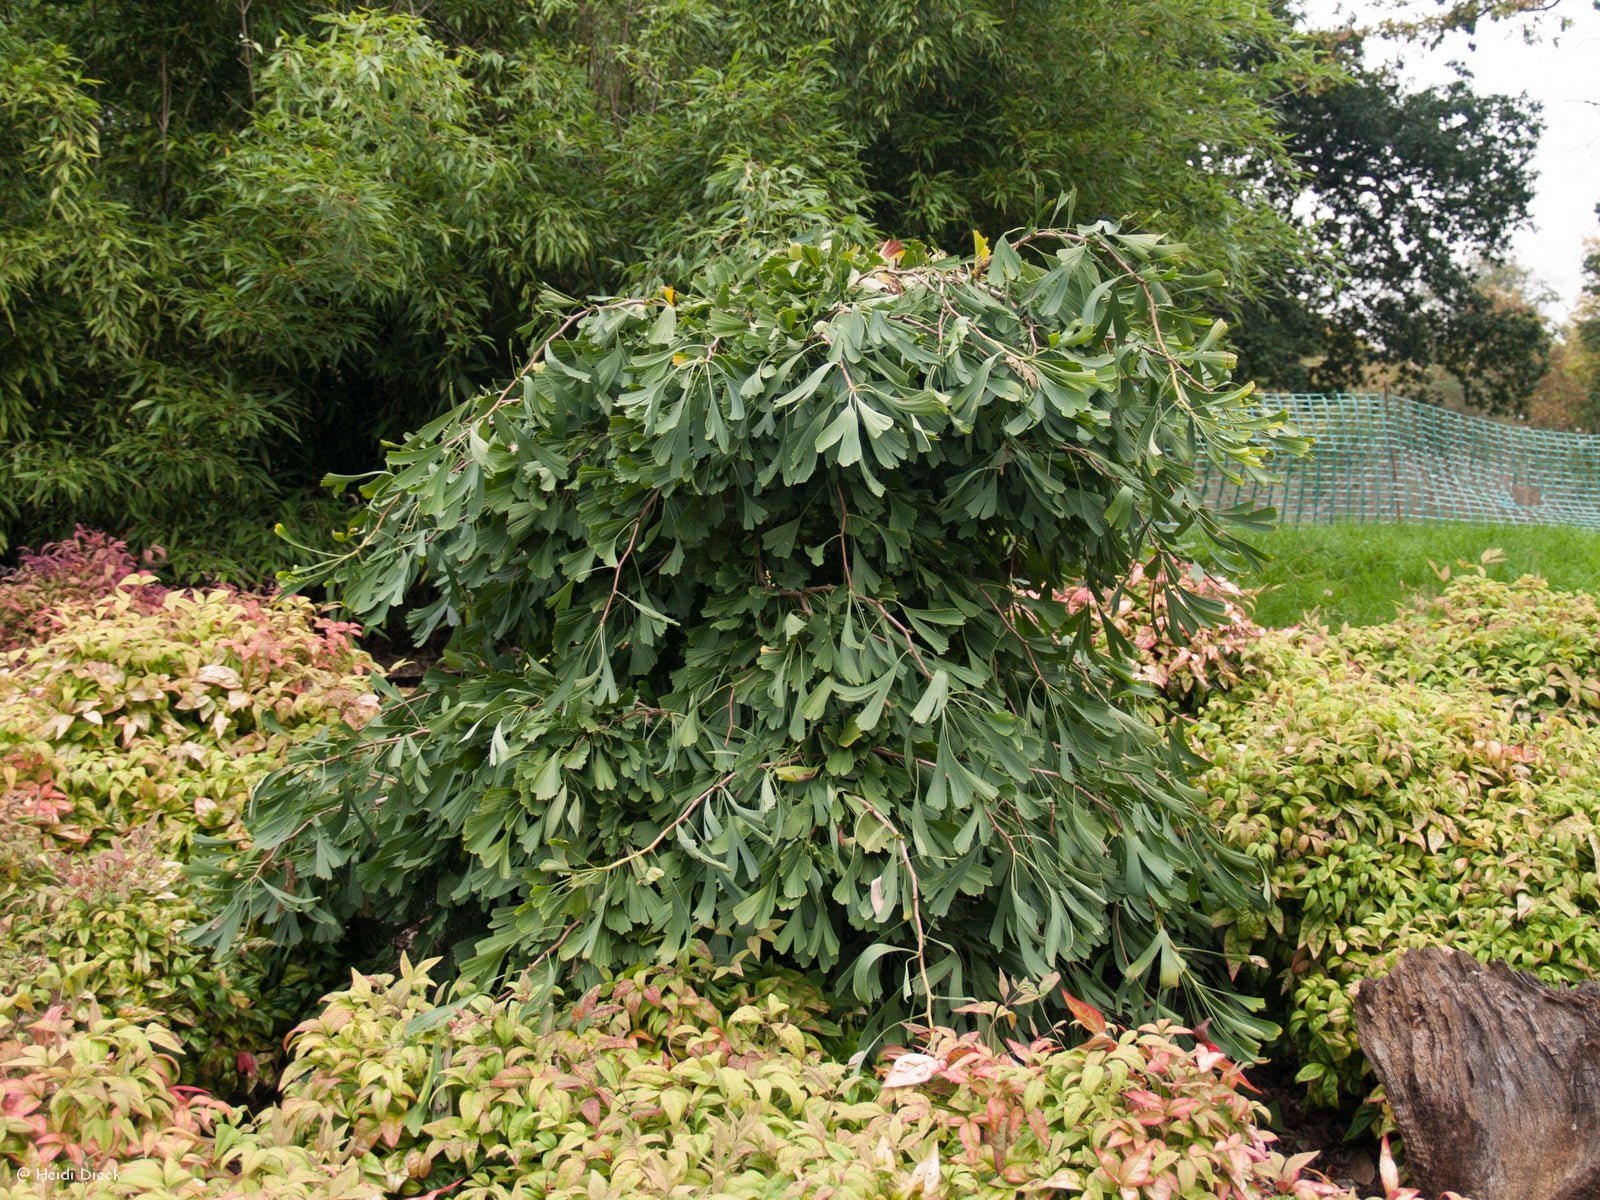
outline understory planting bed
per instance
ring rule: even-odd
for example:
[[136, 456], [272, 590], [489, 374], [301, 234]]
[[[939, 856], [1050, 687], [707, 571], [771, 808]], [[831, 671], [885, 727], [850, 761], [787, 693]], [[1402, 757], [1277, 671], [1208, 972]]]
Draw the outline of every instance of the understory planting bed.
[[[431, 665], [403, 686], [380, 679], [355, 627], [292, 595], [166, 586], [117, 541], [82, 532], [0, 578], [0, 1144], [0, 1195], [131, 1197], [844, 1200], [1062, 1195], [1090, 1200], [1244, 1200], [1351, 1196], [1314, 1171], [1315, 1145], [1285, 1158], [1242, 1062], [1262, 1049], [1304, 1089], [1295, 1100], [1379, 1133], [1390, 1123], [1352, 1028], [1354, 990], [1410, 947], [1444, 945], [1562, 982], [1595, 977], [1600, 960], [1600, 610], [1592, 597], [1471, 568], [1385, 625], [1264, 630], [1241, 590], [1177, 558], [1194, 537], [1240, 557], [1249, 515], [1209, 513], [1192, 485], [1197, 454], [1248, 471], [1298, 438], [1260, 419], [1202, 299], [1216, 283], [1178, 245], [1102, 225], [1019, 233], [960, 259], [913, 245], [798, 244], [709, 268], [695, 289], [600, 301], [559, 325], [511, 386], [467, 400], [395, 448], [332, 553], [293, 579], [332, 590], [356, 620], [403, 618]], [[1412, 1200], [1386, 1157], [1377, 1178], [1389, 1200]]]

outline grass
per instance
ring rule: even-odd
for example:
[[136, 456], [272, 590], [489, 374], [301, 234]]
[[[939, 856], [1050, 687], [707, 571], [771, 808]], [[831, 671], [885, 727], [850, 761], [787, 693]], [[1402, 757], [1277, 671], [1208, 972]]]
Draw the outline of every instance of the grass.
[[1284, 526], [1261, 541], [1274, 560], [1263, 569], [1239, 580], [1243, 586], [1262, 589], [1255, 610], [1257, 620], [1268, 626], [1283, 626], [1318, 618], [1331, 626], [1375, 624], [1392, 618], [1396, 604], [1419, 593], [1437, 594], [1442, 582], [1431, 565], [1454, 567], [1461, 559], [1476, 563], [1488, 548], [1503, 551], [1506, 560], [1488, 567], [1492, 577], [1510, 580], [1525, 574], [1541, 575], [1563, 590], [1600, 591], [1600, 531], [1548, 526], [1469, 524], [1347, 524], [1320, 526]]

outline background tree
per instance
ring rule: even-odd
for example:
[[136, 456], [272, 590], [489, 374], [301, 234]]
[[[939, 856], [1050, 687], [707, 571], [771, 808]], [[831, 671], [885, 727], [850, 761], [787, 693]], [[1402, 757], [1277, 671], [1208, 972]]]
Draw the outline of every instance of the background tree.
[[[1484, 23], [1509, 22], [1521, 24], [1526, 37], [1533, 38], [1553, 24], [1559, 29], [1567, 26], [1565, 12], [1585, 0], [1423, 0], [1388, 0], [1387, 6], [1394, 14], [1377, 23], [1375, 31], [1387, 37], [1419, 40], [1430, 47], [1437, 47], [1447, 35], [1456, 32], [1472, 34]], [[1600, 0], [1589, 0], [1599, 9]]]
[[1361, 66], [1361, 40], [1347, 35], [1333, 45], [1349, 76], [1331, 87], [1286, 96], [1281, 109], [1302, 176], [1268, 176], [1281, 211], [1300, 213], [1305, 234], [1321, 249], [1322, 265], [1289, 266], [1275, 288], [1245, 310], [1240, 329], [1241, 369], [1267, 385], [1293, 390], [1334, 390], [1356, 386], [1372, 366], [1389, 368], [1403, 385], [1415, 385], [1436, 368], [1456, 379], [1472, 406], [1490, 412], [1520, 411], [1544, 367], [1550, 341], [1535, 310], [1479, 286], [1484, 267], [1502, 263], [1508, 232], [1525, 221], [1534, 189], [1529, 164], [1540, 130], [1536, 106], [1524, 98], [1477, 95], [1466, 76], [1441, 87], [1407, 92], [1392, 70]]
[[1586, 244], [1582, 267], [1583, 286], [1578, 303], [1552, 352], [1550, 368], [1535, 390], [1534, 417], [1542, 426], [1600, 432], [1600, 242], [1592, 240]]
[[1586, 245], [1583, 263], [1583, 284], [1581, 297], [1572, 319], [1572, 349], [1577, 368], [1584, 381], [1588, 404], [1587, 418], [1592, 428], [1600, 426], [1600, 240], [1590, 240]]
[[1552, 347], [1549, 369], [1536, 385], [1529, 406], [1528, 419], [1535, 427], [1568, 431], [1595, 432], [1594, 412], [1589, 392], [1590, 362], [1569, 323]]
[[1130, 217], [1177, 231], [1237, 280], [1260, 279], [1295, 243], [1295, 230], [1254, 183], [1252, 162], [1290, 172], [1274, 101], [1321, 76], [1315, 56], [1286, 20], [1244, 0], [1195, 6], [1164, 0], [1065, 8], [1045, 0], [773, 5], [756, 0], [560, 0], [536, 6], [438, 0], [424, 14], [298, 0], [0, 3], [0, 410], [8, 445], [0, 461], [0, 539], [40, 541], [84, 520], [170, 544], [178, 570], [260, 571], [274, 556], [265, 532], [275, 515], [310, 527], [326, 520], [306, 507], [323, 472], [373, 466], [379, 437], [398, 436], [512, 367], [543, 289], [576, 296], [685, 272], [737, 234], [826, 223], [948, 240], [1030, 219], [1044, 197], [1077, 187], [1084, 216]]
[[1478, 411], [1526, 415], [1535, 389], [1549, 368], [1554, 340], [1550, 325], [1540, 310], [1540, 300], [1550, 296], [1513, 265], [1479, 269], [1472, 290], [1462, 297], [1460, 309], [1452, 313], [1439, 333], [1435, 355], [1438, 364], [1458, 388], [1461, 406]]

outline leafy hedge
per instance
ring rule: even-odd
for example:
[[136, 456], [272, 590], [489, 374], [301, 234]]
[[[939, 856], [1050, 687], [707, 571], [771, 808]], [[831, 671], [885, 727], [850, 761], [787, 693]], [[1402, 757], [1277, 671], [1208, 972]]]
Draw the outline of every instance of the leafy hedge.
[[83, 532], [71, 542], [31, 556], [0, 585], [5, 634], [21, 643], [0, 657], [0, 938], [9, 950], [0, 963], [0, 992], [40, 1012], [60, 997], [92, 993], [107, 1013], [132, 1021], [160, 1020], [181, 1032], [196, 1076], [224, 1086], [271, 1070], [277, 1036], [316, 994], [304, 963], [270, 964], [253, 934], [237, 961], [220, 969], [184, 936], [206, 919], [183, 868], [198, 840], [234, 846], [243, 838], [241, 819], [252, 783], [282, 761], [290, 742], [331, 724], [363, 722], [377, 706], [367, 676], [371, 661], [352, 642], [353, 626], [322, 619], [304, 599], [264, 597], [227, 589], [171, 591], [139, 571], [120, 543]]
[[[159, 562], [163, 554], [158, 547], [146, 551], [141, 564], [123, 542], [103, 533], [79, 527], [71, 539], [45, 545], [36, 550], [25, 548], [18, 555], [19, 566], [0, 578], [0, 651], [14, 650], [46, 639], [61, 623], [64, 611], [76, 605], [91, 604], [115, 592], [122, 581]], [[143, 582], [131, 595], [143, 607], [157, 606], [166, 592], [152, 581]]]
[[[525, 980], [507, 996], [437, 995], [424, 964], [393, 977], [359, 977], [293, 1032], [278, 1105], [252, 1116], [177, 1082], [184, 1075], [226, 1083], [271, 1067], [267, 1039], [305, 998], [305, 974], [272, 977], [249, 930], [233, 963], [221, 972], [181, 936], [204, 916], [180, 865], [199, 841], [235, 845], [250, 779], [306, 732], [371, 714], [365, 663], [345, 626], [318, 621], [304, 601], [167, 590], [139, 574], [98, 595], [49, 598], [46, 642], [11, 653], [0, 673], [7, 765], [0, 815], [0, 924], [33, 958], [0, 986], [0, 1197], [52, 1195], [64, 1170], [117, 1166], [75, 1192], [104, 1197], [282, 1196], [294, 1200], [364, 1200], [374, 1194], [566, 1199], [681, 1194], [729, 1197], [1014, 1197], [1020, 1188], [1094, 1199], [1345, 1195], [1274, 1152], [1238, 1069], [1212, 1045], [1165, 1024], [1117, 1034], [1079, 1003], [1091, 1040], [1071, 1050], [1037, 1037], [995, 1046], [976, 1035], [929, 1029], [891, 1058], [883, 1080], [848, 1061], [820, 993], [792, 971], [711, 965], [702, 948], [677, 968], [628, 968], [552, 1014], [548, 993]], [[1170, 668], [1180, 694], [1226, 673], [1233, 641], [1250, 633], [1241, 617], [1185, 658], [1161, 657], [1133, 610], [1119, 609], [1117, 629]], [[998, 1024], [1015, 1014], [979, 1005]], [[1133, 595], [1156, 605], [1135, 574]]]
[[[690, 1195], [727, 1200], [941, 1198], [1012, 1200], [1020, 1191], [1107, 1199], [1348, 1195], [1304, 1172], [1308, 1154], [1286, 1162], [1257, 1124], [1263, 1111], [1241, 1094], [1241, 1071], [1214, 1049], [1165, 1024], [1116, 1034], [1082, 1008], [1095, 1036], [1070, 1051], [1042, 1039], [993, 1050], [976, 1036], [935, 1029], [893, 1058], [883, 1079], [825, 1055], [820, 1041], [830, 1035], [815, 990], [792, 975], [747, 974], [738, 962], [715, 971], [698, 950], [679, 968], [632, 969], [550, 1014], [546, 995], [522, 985], [500, 1000], [478, 994], [439, 1005], [425, 965], [403, 964], [399, 976], [357, 977], [294, 1033], [281, 1104], [254, 1119], [172, 1086], [171, 1042], [158, 1031], [101, 1019], [75, 1027], [55, 1012], [29, 1026], [0, 1016], [0, 1091], [7, 1115], [0, 1170], [120, 1156], [117, 1177], [90, 1194], [164, 1199], [221, 1193], [328, 1197], [449, 1195], [467, 1200], [612, 1200]], [[52, 1099], [96, 1091], [85, 1084], [96, 1071], [108, 1084], [84, 1106]]]
[[1219, 913], [1234, 960], [1260, 955], [1281, 982], [1288, 1008], [1287, 1032], [1313, 1099], [1328, 1104], [1369, 1092], [1373, 1080], [1356, 1043], [1351, 997], [1360, 980], [1383, 972], [1403, 949], [1441, 944], [1534, 973], [1549, 982], [1576, 982], [1600, 975], [1600, 608], [1592, 597], [1554, 592], [1534, 577], [1506, 585], [1472, 572], [1452, 580], [1441, 596], [1386, 625], [1341, 631], [1300, 630], [1272, 633], [1247, 648], [1244, 683], [1212, 698], [1199, 717], [1197, 747], [1214, 764], [1201, 781], [1227, 834], [1269, 869], [1275, 902], [1269, 913]]
[[29, 884], [4, 895], [0, 934], [7, 944], [6, 960], [0, 967], [0, 991], [40, 1008], [57, 999], [94, 995], [121, 1018], [132, 1021], [159, 1021], [179, 1032], [188, 1051], [192, 1077], [226, 1088], [253, 1083], [262, 1072], [271, 1073], [277, 1054], [276, 1039], [316, 995], [317, 985], [303, 963], [273, 964], [256, 944], [224, 970], [184, 939], [204, 918], [178, 862], [170, 859], [170, 849], [141, 829], [98, 851], [43, 855]]

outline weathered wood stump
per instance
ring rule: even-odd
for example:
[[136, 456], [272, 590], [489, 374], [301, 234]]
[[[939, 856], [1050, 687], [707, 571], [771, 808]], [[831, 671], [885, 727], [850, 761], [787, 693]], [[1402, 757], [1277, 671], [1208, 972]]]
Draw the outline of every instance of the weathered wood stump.
[[1405, 1144], [1407, 1162], [1415, 1184], [1431, 1197], [1449, 1189], [1477, 1200], [1600, 1200], [1600, 983], [1554, 989], [1498, 963], [1490, 968], [1451, 950], [1432, 948], [1405, 953], [1387, 976], [1363, 982], [1355, 1001], [1358, 1040], [1384, 1086]]

